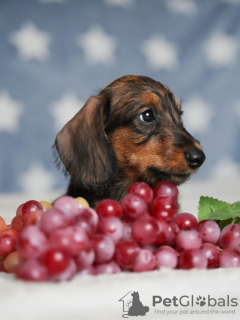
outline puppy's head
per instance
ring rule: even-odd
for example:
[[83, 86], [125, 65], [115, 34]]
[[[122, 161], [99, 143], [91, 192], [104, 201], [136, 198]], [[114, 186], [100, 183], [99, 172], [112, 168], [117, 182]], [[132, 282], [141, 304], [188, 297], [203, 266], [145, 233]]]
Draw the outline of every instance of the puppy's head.
[[55, 146], [67, 172], [79, 183], [85, 186], [95, 186], [100, 188], [104, 185], [108, 188], [120, 172], [122, 177], [130, 184], [137, 181], [144, 181], [152, 186], [161, 180], [169, 180], [178, 185], [186, 180], [192, 173], [196, 172], [205, 160], [205, 156], [199, 143], [185, 130], [181, 118], [182, 113], [180, 104], [171, 92], [159, 82], [147, 77], [139, 76], [125, 76], [116, 80], [99, 92], [98, 96], [90, 97], [82, 109], [65, 125], [56, 138]]

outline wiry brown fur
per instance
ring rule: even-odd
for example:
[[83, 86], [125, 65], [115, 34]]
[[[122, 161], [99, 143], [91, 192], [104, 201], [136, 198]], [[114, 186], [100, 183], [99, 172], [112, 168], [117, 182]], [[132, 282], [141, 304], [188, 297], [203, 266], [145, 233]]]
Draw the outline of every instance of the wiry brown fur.
[[[132, 183], [139, 181], [144, 181], [153, 187], [158, 181], [167, 179], [178, 185], [188, 179], [191, 174], [195, 172], [205, 159], [200, 143], [192, 137], [184, 128], [181, 118], [181, 106], [171, 91], [159, 82], [147, 77], [130, 75], [116, 80], [100, 91], [98, 95], [90, 97], [82, 109], [65, 125], [56, 138], [55, 147], [64, 166], [71, 178], [67, 193], [74, 197], [81, 196], [86, 198], [93, 207], [100, 200], [104, 198], [112, 198], [120, 201]], [[196, 168], [191, 168], [186, 158], [186, 152], [193, 149], [203, 157]], [[140, 115], [145, 111], [151, 109], [154, 115], [154, 121], [150, 122], [142, 121]]]

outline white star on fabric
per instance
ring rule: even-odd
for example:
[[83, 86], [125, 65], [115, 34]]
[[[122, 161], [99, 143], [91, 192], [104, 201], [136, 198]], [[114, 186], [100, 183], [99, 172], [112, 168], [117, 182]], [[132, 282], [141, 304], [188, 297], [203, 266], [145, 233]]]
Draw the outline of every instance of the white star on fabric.
[[105, 3], [109, 5], [115, 6], [119, 6], [125, 8], [132, 6], [134, 4], [134, 0], [104, 0]]
[[196, 3], [192, 0], [167, 0], [166, 3], [167, 6], [170, 11], [177, 13], [189, 15], [195, 14], [197, 11], [197, 7]]
[[145, 56], [147, 60], [148, 65], [153, 68], [156, 69], [169, 69], [167, 70], [175, 69], [178, 65], [177, 48], [175, 44], [166, 40], [163, 36], [152, 36], [146, 41], [141, 45], [141, 50]]
[[19, 119], [21, 115], [23, 112], [23, 105], [19, 101], [12, 99], [8, 92], [1, 92], [0, 95], [0, 131], [5, 131], [12, 134], [16, 132], [19, 128]]
[[42, 164], [38, 163], [35, 163], [31, 164], [27, 171], [23, 173], [19, 176], [18, 182], [21, 187], [23, 191], [31, 193], [36, 192], [42, 192], [51, 191], [56, 183], [56, 180], [54, 176], [50, 171], [46, 170], [44, 166]]
[[193, 133], [203, 133], [207, 131], [209, 129], [210, 125], [210, 121], [213, 115], [213, 113], [212, 109], [202, 98], [197, 96], [193, 96], [185, 103], [184, 104], [183, 108], [184, 112], [183, 117], [184, 124], [189, 131]]
[[203, 51], [206, 57], [210, 64], [214, 67], [220, 67], [232, 65], [237, 61], [237, 56], [239, 48], [239, 42], [237, 38], [235, 37], [231, 37], [224, 34], [215, 34], [209, 39], [205, 42], [203, 47]]
[[90, 30], [83, 34], [79, 36], [77, 43], [84, 52], [84, 57], [89, 64], [94, 64], [101, 63], [99, 64], [109, 65], [113, 64], [116, 60], [115, 51], [117, 44], [117, 42], [115, 38], [111, 36], [104, 32], [102, 28], [98, 26], [90, 28]]
[[57, 131], [61, 129], [77, 112], [81, 109], [84, 104], [84, 102], [80, 101], [74, 93], [66, 93], [61, 97], [62, 98], [51, 105], [49, 112], [52, 116], [54, 120], [54, 124]]
[[35, 59], [41, 61], [47, 60], [50, 56], [49, 47], [51, 39], [50, 35], [46, 32], [41, 31], [32, 23], [27, 23], [22, 26], [20, 30], [12, 33], [9, 39], [10, 43], [12, 43], [17, 49], [20, 57], [25, 60]]

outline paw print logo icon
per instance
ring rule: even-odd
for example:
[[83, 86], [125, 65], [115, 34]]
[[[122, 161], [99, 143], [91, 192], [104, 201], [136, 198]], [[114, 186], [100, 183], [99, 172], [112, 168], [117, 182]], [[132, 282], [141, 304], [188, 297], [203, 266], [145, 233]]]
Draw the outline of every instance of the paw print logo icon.
[[196, 299], [196, 304], [202, 307], [203, 306], [206, 304], [206, 298], [201, 296], [198, 296]]

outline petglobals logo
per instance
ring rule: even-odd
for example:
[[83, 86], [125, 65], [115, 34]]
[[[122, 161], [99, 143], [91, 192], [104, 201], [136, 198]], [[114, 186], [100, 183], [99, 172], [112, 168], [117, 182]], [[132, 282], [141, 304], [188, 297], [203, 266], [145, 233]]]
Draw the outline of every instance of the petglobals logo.
[[216, 297], [210, 294], [206, 295], [187, 295], [175, 296], [177, 295], [170, 296], [154, 295], [146, 297], [146, 293], [143, 300], [148, 299], [144, 302], [141, 297], [139, 291], [130, 291], [117, 301], [122, 302], [122, 318], [128, 318], [134, 316], [146, 316], [146, 320], [149, 316], [156, 315], [154, 316], [167, 315], [176, 315], [183, 316], [189, 314], [189, 315], [204, 314], [220, 315], [235, 314], [239, 311], [235, 308], [238, 306], [238, 299], [227, 294], [223, 297]]
[[122, 316], [123, 318], [127, 318], [130, 316], [145, 316], [148, 311], [149, 313], [149, 307], [144, 305], [140, 300], [139, 292], [137, 291], [129, 291], [129, 292], [120, 299], [119, 299], [123, 304], [122, 310], [124, 312]]
[[163, 298], [162, 296], [154, 295], [153, 298], [153, 307], [157, 306], [162, 305], [165, 307], [193, 307], [198, 305], [199, 306], [204, 307], [202, 306], [213, 307], [234, 307], [238, 306], [237, 298], [231, 298], [228, 294], [226, 297], [222, 298], [217, 298], [210, 296], [212, 295], [203, 296], [185, 295], [178, 297], [174, 296], [170, 298], [169, 297]]

